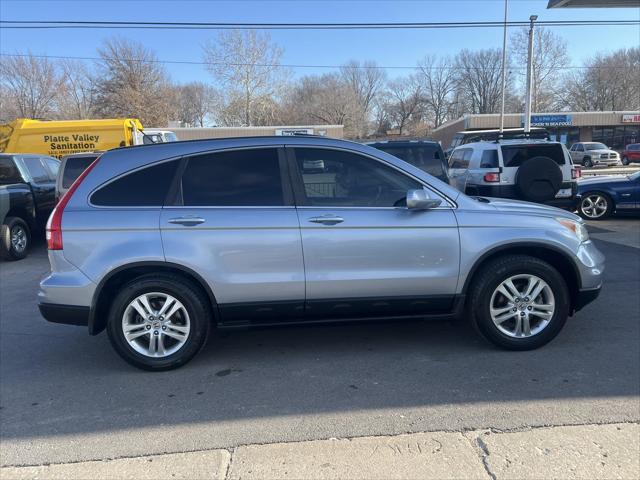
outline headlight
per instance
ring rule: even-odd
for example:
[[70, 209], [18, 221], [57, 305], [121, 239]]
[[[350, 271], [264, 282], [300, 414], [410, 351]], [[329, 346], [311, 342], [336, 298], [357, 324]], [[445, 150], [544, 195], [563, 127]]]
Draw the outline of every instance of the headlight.
[[568, 219], [564, 218], [556, 218], [556, 222], [557, 221], [566, 228], [574, 233], [580, 242], [584, 242], [589, 239], [589, 235], [585, 225], [581, 222]]

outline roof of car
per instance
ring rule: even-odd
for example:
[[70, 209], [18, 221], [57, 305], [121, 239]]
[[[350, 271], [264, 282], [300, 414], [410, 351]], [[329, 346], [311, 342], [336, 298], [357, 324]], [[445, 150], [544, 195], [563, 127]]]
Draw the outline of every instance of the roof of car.
[[500, 146], [509, 145], [537, 145], [560, 144], [560, 142], [541, 139], [521, 139], [506, 139], [498, 141], [482, 141], [469, 143], [458, 146], [455, 150], [466, 148], [475, 148], [488, 150], [489, 149], [496, 149]]
[[381, 140], [370, 142], [364, 144], [371, 146], [382, 145], [392, 147], [398, 147], [422, 145], [441, 145], [437, 141], [430, 139], [405, 139], [401, 140]]

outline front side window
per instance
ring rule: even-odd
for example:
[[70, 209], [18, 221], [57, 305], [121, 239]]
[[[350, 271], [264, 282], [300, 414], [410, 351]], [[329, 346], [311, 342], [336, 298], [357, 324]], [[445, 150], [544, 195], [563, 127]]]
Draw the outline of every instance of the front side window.
[[182, 203], [186, 206], [219, 206], [223, 207], [280, 206], [285, 204], [277, 148], [263, 148], [210, 153], [190, 157], [183, 175], [181, 186]]
[[23, 161], [33, 181], [36, 183], [49, 182], [49, 175], [41, 161], [41, 159], [37, 157], [24, 157]]
[[580, 144], [576, 146], [576, 151], [577, 151], [581, 152], [584, 151], [584, 146], [581, 144]]
[[12, 157], [6, 156], [0, 156], [0, 184], [7, 185], [7, 184], [22, 183], [23, 181], [22, 176], [15, 163]]
[[337, 150], [309, 148], [296, 148], [295, 152], [297, 167], [302, 179], [306, 204], [311, 206], [338, 207], [397, 207], [406, 205], [407, 190], [424, 188], [421, 183], [405, 174], [381, 162], [355, 153]]
[[97, 190], [91, 197], [91, 204], [99, 206], [140, 207], [163, 206], [169, 189], [173, 181], [179, 161], [175, 160], [156, 164], [137, 170], [120, 177]]

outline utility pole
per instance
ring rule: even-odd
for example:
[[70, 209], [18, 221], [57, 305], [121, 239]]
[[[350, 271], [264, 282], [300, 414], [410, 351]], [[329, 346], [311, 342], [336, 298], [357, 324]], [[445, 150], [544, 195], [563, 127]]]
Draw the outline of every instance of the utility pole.
[[537, 19], [537, 15], [530, 15], [530, 25], [528, 43], [528, 50], [527, 73], [526, 83], [525, 106], [524, 131], [525, 133], [529, 133], [531, 128], [531, 114], [532, 92], [533, 70], [533, 59], [534, 37], [534, 24]]
[[508, 9], [508, 0], [504, 0], [504, 21], [503, 36], [502, 59], [502, 75], [501, 82], [502, 86], [501, 93], [501, 110], [500, 119], [499, 138], [501, 137], [504, 129], [505, 99], [506, 79], [506, 70], [507, 48], [507, 31]]

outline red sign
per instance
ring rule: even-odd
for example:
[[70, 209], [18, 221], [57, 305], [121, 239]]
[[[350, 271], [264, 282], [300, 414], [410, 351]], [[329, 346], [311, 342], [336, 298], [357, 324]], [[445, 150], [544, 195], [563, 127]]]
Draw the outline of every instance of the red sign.
[[622, 119], [622, 123], [640, 123], [640, 114], [623, 114]]

